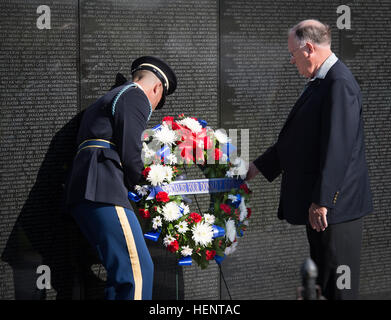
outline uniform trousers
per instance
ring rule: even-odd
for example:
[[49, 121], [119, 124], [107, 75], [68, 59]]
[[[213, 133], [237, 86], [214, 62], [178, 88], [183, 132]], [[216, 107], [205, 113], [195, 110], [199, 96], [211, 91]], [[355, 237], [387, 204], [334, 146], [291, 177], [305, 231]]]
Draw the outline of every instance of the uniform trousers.
[[314, 261], [318, 269], [318, 275], [317, 282], [322, 291], [322, 295], [327, 299], [334, 300], [351, 300], [358, 299], [359, 292], [360, 260], [362, 236], [362, 218], [336, 224], [331, 224], [323, 231], [318, 232], [312, 229], [310, 225], [307, 225], [307, 237], [309, 242], [311, 259]]
[[145, 242], [141, 228], [136, 216], [132, 210], [118, 206], [114, 206], [109, 204], [98, 203], [85, 200], [72, 208], [71, 212], [78, 225], [82, 232], [89, 242], [96, 250], [101, 261], [107, 272], [107, 281], [105, 291], [105, 299], [110, 300], [148, 300], [152, 299], [153, 276], [154, 268], [150, 254]]

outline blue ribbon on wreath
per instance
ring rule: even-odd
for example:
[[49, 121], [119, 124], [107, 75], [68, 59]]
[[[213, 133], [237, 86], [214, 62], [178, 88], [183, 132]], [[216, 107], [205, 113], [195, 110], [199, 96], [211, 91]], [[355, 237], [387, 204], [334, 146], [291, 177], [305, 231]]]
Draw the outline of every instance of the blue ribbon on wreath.
[[213, 238], [221, 237], [225, 235], [225, 229], [219, 226], [215, 225], [212, 226], [213, 232]]
[[147, 239], [151, 240], [155, 242], [157, 242], [158, 239], [161, 233], [161, 230], [156, 230], [158, 231], [151, 231], [144, 234], [144, 238]]
[[182, 257], [180, 260], [179, 258], [178, 265], [183, 266], [187, 266], [192, 265], [192, 260], [191, 256], [185, 256], [187, 257]]
[[242, 198], [240, 194], [236, 194], [235, 196], [236, 198], [233, 202], [230, 198], [227, 202], [231, 205], [235, 207], [237, 209], [240, 205]]
[[159, 157], [164, 158], [168, 156], [169, 154], [170, 156], [171, 151], [169, 146], [165, 145], [161, 148], [161, 149], [156, 152], [156, 153]]
[[128, 198], [133, 201], [135, 202], [139, 202], [141, 199], [141, 197], [136, 193], [129, 191], [128, 194]]
[[149, 191], [150, 189], [150, 193], [149, 196], [145, 199], [148, 200], [154, 199], [159, 192], [163, 191], [163, 190], [160, 186], [156, 186], [154, 187], [148, 186]]
[[217, 255], [214, 257], [215, 261], [219, 266], [226, 257], [225, 253], [223, 256], [219, 256]]

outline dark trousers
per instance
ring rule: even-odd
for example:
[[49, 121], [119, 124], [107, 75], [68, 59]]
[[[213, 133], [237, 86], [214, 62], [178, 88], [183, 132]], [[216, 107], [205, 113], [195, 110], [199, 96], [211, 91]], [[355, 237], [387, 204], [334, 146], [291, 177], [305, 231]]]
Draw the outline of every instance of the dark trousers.
[[362, 236], [362, 217], [351, 221], [330, 225], [323, 231], [318, 232], [307, 225], [307, 237], [309, 242], [311, 259], [314, 261], [318, 269], [318, 277], [317, 282], [322, 291], [322, 295], [327, 299], [332, 300], [349, 300], [358, 299], [359, 291], [360, 259]]
[[144, 239], [142, 231], [136, 216], [132, 210], [118, 206], [114, 206], [106, 204], [85, 201], [72, 208], [72, 215], [76, 221], [85, 237], [86, 237], [92, 246], [96, 249], [102, 263], [107, 271], [107, 280], [105, 292], [105, 298], [109, 300], [148, 300], [152, 299], [152, 293], [154, 266], [148, 249]]

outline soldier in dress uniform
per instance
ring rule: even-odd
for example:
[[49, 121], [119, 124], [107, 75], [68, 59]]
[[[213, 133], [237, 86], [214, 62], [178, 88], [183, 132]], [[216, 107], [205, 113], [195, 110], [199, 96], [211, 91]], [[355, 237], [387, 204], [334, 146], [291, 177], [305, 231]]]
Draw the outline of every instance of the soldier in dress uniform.
[[128, 191], [139, 181], [144, 165], [141, 157], [142, 143], [141, 136], [153, 111], [162, 108], [166, 97], [176, 90], [176, 76], [172, 69], [163, 61], [155, 57], [144, 56], [135, 60], [131, 65], [132, 82], [118, 76], [116, 85], [107, 93], [86, 109], [82, 118], [77, 138], [78, 150], [74, 159], [67, 185], [66, 202], [74, 219], [89, 242], [97, 251], [98, 255], [107, 271], [107, 282], [105, 292], [106, 299], [151, 299], [153, 282], [153, 263], [144, 239], [141, 228], [128, 199]]

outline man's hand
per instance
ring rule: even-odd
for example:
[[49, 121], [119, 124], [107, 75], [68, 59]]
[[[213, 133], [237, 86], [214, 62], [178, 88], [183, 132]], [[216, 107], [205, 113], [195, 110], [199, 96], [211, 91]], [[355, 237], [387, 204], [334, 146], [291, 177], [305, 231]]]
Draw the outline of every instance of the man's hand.
[[312, 203], [309, 209], [309, 222], [312, 228], [317, 230], [318, 232], [320, 231], [324, 231], [327, 227], [328, 225], [326, 216], [327, 214], [327, 209], [326, 207], [322, 207], [314, 203]]
[[249, 165], [249, 167], [245, 180], [249, 181], [250, 180], [254, 178], [255, 176], [259, 174], [259, 170], [257, 168], [252, 161]]

